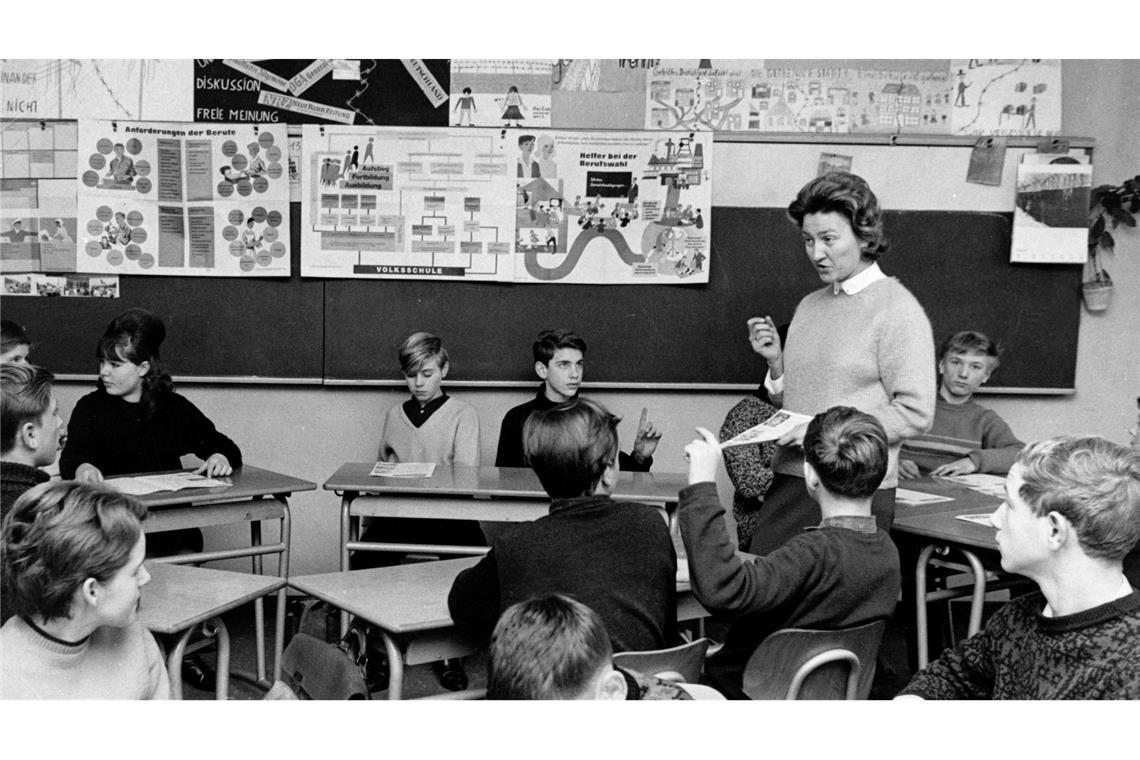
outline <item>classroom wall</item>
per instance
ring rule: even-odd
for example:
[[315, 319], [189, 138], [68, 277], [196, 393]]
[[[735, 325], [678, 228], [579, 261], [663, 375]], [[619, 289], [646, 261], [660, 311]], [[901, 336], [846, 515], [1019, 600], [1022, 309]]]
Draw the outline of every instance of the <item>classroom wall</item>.
[[[402, 390], [386, 388], [212, 385], [181, 384], [179, 388], [240, 445], [249, 463], [321, 483], [344, 462], [374, 460], [383, 411], [406, 398]], [[1117, 288], [1109, 311], [1095, 316], [1082, 309], [1076, 387], [1073, 396], [987, 396], [982, 401], [999, 412], [1025, 441], [1065, 432], [1095, 433], [1126, 444], [1127, 430], [1136, 419], [1136, 399], [1140, 389], [1140, 237], [1135, 230], [1118, 234], [1118, 253], [1106, 262]], [[1135, 120], [1140, 114], [1140, 61], [1066, 61], [1063, 66], [1064, 134], [1096, 138], [1094, 183], [1119, 182], [1140, 172], [1140, 142], [1134, 137]], [[646, 406], [663, 435], [653, 470], [683, 472], [682, 450], [698, 424], [716, 430], [740, 395], [736, 392], [698, 392], [590, 391], [585, 391], [625, 418], [619, 433], [628, 451], [641, 407]], [[337, 569], [340, 502], [332, 492], [318, 491], [293, 497], [293, 575]], [[451, 392], [474, 405], [482, 421], [481, 446], [484, 463], [493, 463], [499, 423], [506, 410], [531, 396], [532, 390], [452, 388]], [[235, 527], [208, 531], [207, 542], [219, 548], [248, 541], [246, 532]], [[748, 348], [743, 325], [724, 325], [724, 329], [740, 332], [740, 353], [724, 359], [754, 363], [759, 381], [765, 366]], [[62, 383], [59, 388], [60, 406], [69, 413], [76, 400], [91, 388], [87, 383]], [[503, 360], [530, 363], [529, 346], [520, 346], [518, 355]], [[732, 489], [722, 474], [719, 482], [722, 498], [728, 498]], [[395, 358], [377, 357], [378, 366]]]

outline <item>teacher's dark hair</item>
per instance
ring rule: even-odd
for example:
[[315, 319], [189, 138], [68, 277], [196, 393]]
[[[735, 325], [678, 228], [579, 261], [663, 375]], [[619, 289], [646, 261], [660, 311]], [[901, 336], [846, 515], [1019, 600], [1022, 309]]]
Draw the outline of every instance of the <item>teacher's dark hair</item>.
[[802, 229], [805, 215], [820, 213], [839, 213], [846, 217], [856, 235], [862, 242], [862, 254], [865, 259], [875, 261], [884, 253], [888, 251], [890, 246], [883, 233], [883, 214], [877, 198], [866, 181], [857, 175], [846, 172], [829, 172], [806, 183], [788, 207], [788, 216]]

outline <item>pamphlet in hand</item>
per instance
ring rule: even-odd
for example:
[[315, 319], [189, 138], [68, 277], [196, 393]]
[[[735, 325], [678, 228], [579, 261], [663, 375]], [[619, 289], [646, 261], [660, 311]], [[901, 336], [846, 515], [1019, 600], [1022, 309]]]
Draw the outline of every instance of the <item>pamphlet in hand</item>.
[[434, 474], [435, 463], [419, 463], [413, 462], [403, 463], [385, 462], [381, 461], [376, 463], [369, 476], [378, 477], [403, 478], [429, 478]]
[[122, 493], [137, 496], [163, 491], [176, 491], [189, 488], [223, 487], [232, 485], [232, 483], [207, 477], [203, 475], [190, 472], [178, 472], [107, 479], [104, 483]]
[[954, 501], [952, 497], [941, 495], [933, 494], [901, 488], [896, 488], [895, 501], [910, 506], [915, 506], [939, 503], [950, 501]]
[[777, 440], [802, 425], [811, 421], [812, 416], [785, 410], [779, 410], [757, 425], [720, 444], [721, 448], [758, 443]]

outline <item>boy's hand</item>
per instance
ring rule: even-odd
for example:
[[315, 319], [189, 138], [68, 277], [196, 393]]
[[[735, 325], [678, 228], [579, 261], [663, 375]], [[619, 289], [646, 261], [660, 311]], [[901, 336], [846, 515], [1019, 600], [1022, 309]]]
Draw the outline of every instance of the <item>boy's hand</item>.
[[208, 477], [223, 476], [227, 476], [233, 474], [233, 469], [225, 456], [219, 453], [215, 453], [208, 458], [204, 463], [194, 470], [194, 474], [203, 474]]
[[719, 441], [711, 432], [699, 426], [696, 430], [699, 437], [688, 444], [684, 450], [689, 463], [689, 484], [715, 481], [717, 469], [722, 457]]
[[899, 476], [904, 479], [911, 479], [920, 477], [920, 471], [918, 465], [913, 461], [900, 459], [898, 468]]
[[662, 434], [647, 417], [647, 408], [642, 408], [633, 448], [633, 456], [642, 463], [652, 457], [659, 443]]
[[752, 318], [747, 321], [749, 340], [753, 350], [767, 361], [770, 366], [779, 364], [780, 372], [772, 372], [775, 377], [782, 375], [782, 344], [775, 325], [770, 316]]
[[81, 463], [76, 471], [75, 480], [81, 483], [96, 485], [102, 483], [104, 479], [100, 470], [96, 467], [88, 463]]
[[970, 474], [977, 471], [977, 467], [969, 457], [965, 457], [946, 464], [941, 465], [931, 471], [931, 476], [949, 477]]

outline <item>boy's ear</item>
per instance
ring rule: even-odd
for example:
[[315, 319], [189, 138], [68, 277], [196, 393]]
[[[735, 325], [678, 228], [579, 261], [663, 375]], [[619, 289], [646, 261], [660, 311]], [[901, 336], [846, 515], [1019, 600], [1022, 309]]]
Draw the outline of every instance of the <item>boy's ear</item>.
[[450, 366], [448, 362], [440, 367], [440, 378], [442, 379], [446, 378], [449, 371]]
[[803, 461], [803, 468], [805, 483], [807, 489], [809, 493], [814, 493], [821, 485], [820, 479], [818, 474], [809, 462]]
[[603, 675], [598, 684], [595, 699], [602, 700], [625, 700], [627, 696], [627, 686], [625, 678], [620, 672], [610, 667], [607, 672]]
[[92, 577], [88, 577], [81, 585], [76, 593], [83, 604], [94, 607], [98, 602], [98, 581]]
[[603, 487], [606, 493], [612, 492], [618, 480], [618, 465], [615, 458], [602, 472], [599, 485]]
[[541, 362], [535, 362], [534, 368], [537, 375], [543, 380], [547, 379], [548, 375], [548, 369], [547, 365]]
[[39, 445], [39, 425], [34, 421], [29, 420], [23, 423], [19, 428], [16, 443], [21, 445], [25, 448], [33, 451], [37, 449]]
[[939, 359], [937, 365], [937, 369], [939, 376], [944, 375], [946, 371], [945, 364], [945, 357]]

